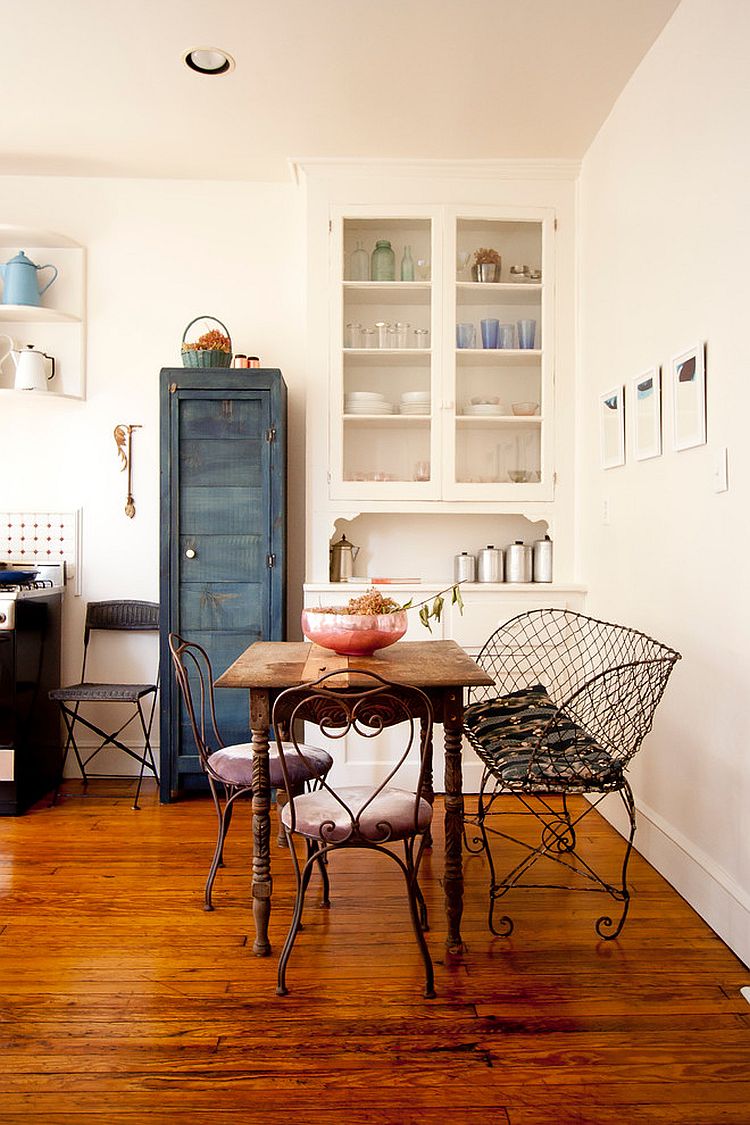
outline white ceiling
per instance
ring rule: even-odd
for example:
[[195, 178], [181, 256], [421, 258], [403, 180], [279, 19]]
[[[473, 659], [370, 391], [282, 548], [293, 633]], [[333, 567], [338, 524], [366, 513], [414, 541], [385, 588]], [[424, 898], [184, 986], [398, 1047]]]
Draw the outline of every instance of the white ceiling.
[[[625, 84], [677, 6], [679, 0], [1, 0], [0, 31], [3, 40], [0, 107], [0, 168], [6, 173], [264, 179], [287, 178], [289, 157], [472, 159], [582, 157]], [[180, 60], [186, 49], [214, 45], [234, 55], [237, 69], [222, 78], [206, 78], [190, 72]]]

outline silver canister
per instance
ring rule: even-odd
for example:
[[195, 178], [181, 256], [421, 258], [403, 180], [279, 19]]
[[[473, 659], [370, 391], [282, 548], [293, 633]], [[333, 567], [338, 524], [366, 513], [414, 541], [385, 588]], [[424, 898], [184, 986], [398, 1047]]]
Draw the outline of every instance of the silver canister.
[[504, 562], [504, 555], [503, 550], [493, 545], [489, 545], [478, 552], [477, 573], [477, 582], [492, 583], [498, 583], [503, 582]]
[[531, 545], [525, 545], [522, 540], [517, 540], [506, 548], [506, 581], [510, 583], [531, 583], [533, 574], [533, 549]]
[[542, 539], [535, 541], [533, 547], [533, 582], [552, 582], [553, 556], [553, 544], [548, 534]]
[[454, 557], [454, 582], [476, 582], [476, 560], [475, 556], [466, 552], [462, 552]]

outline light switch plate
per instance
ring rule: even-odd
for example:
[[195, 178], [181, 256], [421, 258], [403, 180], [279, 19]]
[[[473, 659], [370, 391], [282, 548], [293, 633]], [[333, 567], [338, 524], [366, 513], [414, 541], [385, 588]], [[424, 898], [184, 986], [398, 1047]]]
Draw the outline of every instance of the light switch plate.
[[713, 489], [715, 493], [720, 493], [728, 491], [728, 452], [726, 447], [720, 447], [715, 450], [714, 457], [713, 480]]

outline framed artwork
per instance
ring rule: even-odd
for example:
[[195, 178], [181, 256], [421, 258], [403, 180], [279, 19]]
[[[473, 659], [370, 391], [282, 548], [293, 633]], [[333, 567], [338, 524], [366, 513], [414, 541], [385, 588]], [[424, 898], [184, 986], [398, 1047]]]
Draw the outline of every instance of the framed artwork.
[[624, 387], [620, 386], [600, 395], [600, 426], [601, 456], [602, 468], [607, 469], [623, 465], [625, 461]]
[[632, 380], [631, 404], [633, 423], [633, 449], [636, 460], [644, 460], [660, 456], [662, 449], [661, 400], [661, 368], [655, 367], [646, 371]]
[[681, 450], [704, 444], [706, 440], [706, 416], [704, 346], [700, 344], [672, 358], [671, 374], [674, 439], [674, 449]]

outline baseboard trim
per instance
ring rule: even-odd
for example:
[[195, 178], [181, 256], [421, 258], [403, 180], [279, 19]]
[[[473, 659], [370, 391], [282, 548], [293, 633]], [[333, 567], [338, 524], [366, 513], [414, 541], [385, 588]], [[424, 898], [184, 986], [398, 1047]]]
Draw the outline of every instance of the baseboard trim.
[[[725, 870], [643, 800], [637, 797], [637, 829], [635, 844], [637, 851], [662, 875], [742, 961], [745, 966], [750, 966], [750, 896]], [[616, 830], [625, 836], [626, 816], [619, 801], [615, 795], [607, 798], [598, 806], [598, 810]]]

